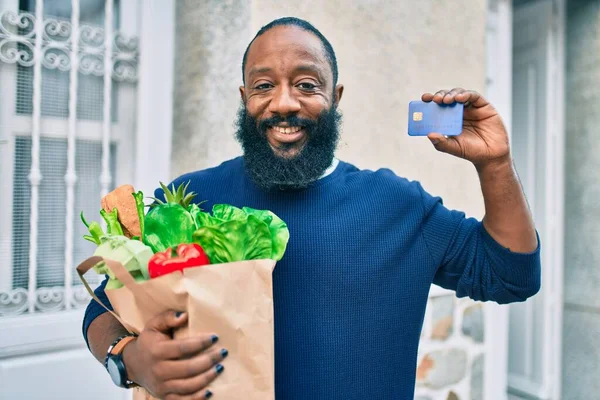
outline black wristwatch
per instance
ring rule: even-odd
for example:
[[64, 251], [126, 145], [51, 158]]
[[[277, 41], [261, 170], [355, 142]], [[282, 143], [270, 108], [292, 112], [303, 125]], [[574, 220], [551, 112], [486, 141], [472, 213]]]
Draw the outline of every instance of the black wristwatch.
[[137, 338], [137, 335], [132, 334], [126, 335], [117, 338], [109, 348], [105, 360], [105, 366], [113, 382], [118, 386], [124, 388], [129, 388], [137, 386], [133, 381], [129, 380], [123, 359], [122, 353], [126, 345]]

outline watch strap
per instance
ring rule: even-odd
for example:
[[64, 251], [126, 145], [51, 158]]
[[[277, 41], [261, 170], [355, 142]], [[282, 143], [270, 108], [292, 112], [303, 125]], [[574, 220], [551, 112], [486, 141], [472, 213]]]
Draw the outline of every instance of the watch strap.
[[104, 362], [104, 366], [108, 369], [108, 362], [109, 358], [114, 357], [118, 357], [120, 360], [121, 365], [122, 363], [124, 381], [123, 383], [123, 387], [128, 388], [139, 386], [134, 382], [127, 378], [126, 368], [122, 360], [122, 353], [126, 345], [137, 339], [138, 335], [134, 334], [128, 334], [119, 337], [109, 346], [106, 357]]
[[107, 366], [107, 362], [110, 355], [116, 355], [121, 354], [125, 346], [133, 340], [137, 338], [137, 335], [133, 334], [127, 334], [122, 336], [121, 336], [114, 340], [112, 344], [108, 348], [104, 363], [105, 367]]
[[114, 346], [110, 352], [111, 354], [116, 355], [120, 354], [124, 351], [125, 346], [134, 340], [136, 340], [137, 336], [129, 335], [127, 335], [117, 342]]

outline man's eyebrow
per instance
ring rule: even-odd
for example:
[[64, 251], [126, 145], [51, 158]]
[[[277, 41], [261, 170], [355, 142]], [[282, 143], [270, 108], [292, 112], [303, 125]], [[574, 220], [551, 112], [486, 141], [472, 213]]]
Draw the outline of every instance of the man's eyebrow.
[[248, 74], [249, 77], [255, 74], [259, 74], [266, 73], [272, 71], [272, 68], [268, 67], [255, 67], [251, 69], [250, 70]]
[[312, 63], [305, 64], [301, 64], [294, 68], [294, 73], [307, 73], [316, 75], [316, 77], [321, 83], [325, 83], [327, 80], [327, 74], [323, 67], [318, 64]]
[[302, 65], [298, 65], [295, 69], [297, 71], [306, 71], [310, 72], [312, 71], [319, 72], [320, 70], [320, 69], [317, 65], [313, 64], [300, 64]]
[[[316, 73], [320, 78], [322, 74], [322, 69], [318, 65], [310, 63], [311, 64], [303, 64], [299, 65], [294, 68], [294, 72], [309, 72]], [[261, 74], [271, 72], [273, 69], [270, 67], [254, 67], [248, 72], [248, 76], [250, 77], [257, 74]]]
[[311, 64], [313, 63], [309, 64], [301, 64], [294, 68], [294, 72], [309, 72], [316, 73], [320, 78], [322, 74], [322, 68], [321, 68], [316, 64]]

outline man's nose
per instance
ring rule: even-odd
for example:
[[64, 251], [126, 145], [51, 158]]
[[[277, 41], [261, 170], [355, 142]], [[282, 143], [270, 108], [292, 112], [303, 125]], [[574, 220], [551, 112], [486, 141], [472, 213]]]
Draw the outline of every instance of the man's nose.
[[300, 102], [297, 99], [292, 92], [292, 88], [286, 87], [281, 87], [275, 90], [274, 96], [271, 101], [269, 105], [269, 111], [274, 114], [285, 115], [293, 114], [299, 112], [301, 108]]

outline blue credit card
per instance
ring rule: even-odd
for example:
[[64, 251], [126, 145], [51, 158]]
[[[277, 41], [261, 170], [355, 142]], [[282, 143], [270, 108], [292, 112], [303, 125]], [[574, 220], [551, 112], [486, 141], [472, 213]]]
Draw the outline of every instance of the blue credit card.
[[455, 136], [461, 134], [463, 127], [463, 116], [464, 106], [462, 103], [444, 104], [438, 104], [434, 102], [412, 101], [409, 104], [409, 113], [408, 134], [411, 136], [425, 136], [431, 133], [439, 133], [446, 136]]

